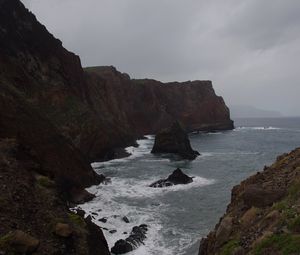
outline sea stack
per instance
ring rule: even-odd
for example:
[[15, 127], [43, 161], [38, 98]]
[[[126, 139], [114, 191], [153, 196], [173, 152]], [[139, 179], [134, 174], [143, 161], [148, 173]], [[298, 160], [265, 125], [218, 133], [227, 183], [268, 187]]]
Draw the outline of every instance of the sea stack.
[[162, 179], [155, 182], [150, 185], [150, 187], [159, 188], [171, 186], [181, 184], [188, 184], [192, 182], [193, 182], [193, 177], [191, 177], [182, 172], [183, 171], [179, 168], [178, 168], [174, 170], [172, 174], [169, 175], [167, 179]]
[[155, 154], [158, 153], [173, 153], [178, 155], [184, 159], [192, 160], [196, 158], [196, 157], [201, 154], [199, 152], [192, 149], [188, 136], [186, 132], [182, 127], [179, 122], [177, 122], [177, 121], [173, 123], [171, 127], [164, 129], [158, 133], [157, 134], [155, 138], [155, 142], [153, 147], [151, 153]]

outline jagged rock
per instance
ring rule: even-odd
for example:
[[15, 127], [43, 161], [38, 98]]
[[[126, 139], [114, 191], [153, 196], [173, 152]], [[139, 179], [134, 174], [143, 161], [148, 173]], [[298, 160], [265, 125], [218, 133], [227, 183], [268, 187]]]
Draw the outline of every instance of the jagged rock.
[[162, 179], [151, 184], [150, 187], [158, 188], [171, 186], [181, 184], [187, 184], [193, 182], [193, 178], [183, 173], [181, 169], [177, 168], [178, 169], [174, 170], [172, 174], [167, 177], [169, 178], [165, 179]]
[[125, 223], [129, 223], [130, 222], [128, 218], [125, 216], [122, 218]]
[[199, 154], [199, 152], [193, 150], [190, 144], [190, 142], [187, 134], [185, 131], [178, 122], [175, 122], [171, 127], [163, 130], [156, 134], [155, 141], [153, 148], [151, 152], [152, 153], [172, 153], [180, 155], [182, 158], [191, 160], [196, 158]]
[[70, 226], [70, 225], [62, 223], [57, 223], [55, 227], [55, 234], [58, 236], [63, 237], [67, 238], [65, 237], [70, 237], [72, 235], [73, 231], [71, 227]]
[[121, 239], [119, 240], [118, 240], [112, 248], [111, 251], [114, 254], [124, 254], [129, 252], [133, 250], [133, 245], [128, 242], [122, 239]]
[[36, 251], [39, 245], [39, 240], [27, 234], [22, 231], [18, 230], [16, 230], [12, 235], [11, 239], [10, 244], [16, 252], [24, 254], [30, 254]]
[[98, 221], [105, 223], [107, 222], [107, 218], [103, 217], [103, 218], [98, 219]]
[[131, 251], [135, 249], [142, 244], [144, 244], [142, 240], [146, 239], [146, 233], [148, 229], [147, 225], [143, 224], [142, 225], [133, 227], [129, 237], [124, 240], [122, 239], [118, 240], [112, 248], [111, 251], [114, 254], [123, 254]]
[[77, 209], [76, 210], [76, 214], [83, 218], [84, 218], [85, 214], [85, 211], [79, 208]]

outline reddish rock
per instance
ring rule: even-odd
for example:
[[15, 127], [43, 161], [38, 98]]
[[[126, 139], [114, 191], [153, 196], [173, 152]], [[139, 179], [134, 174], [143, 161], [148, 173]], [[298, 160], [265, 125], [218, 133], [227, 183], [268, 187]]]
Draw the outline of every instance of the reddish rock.
[[65, 237], [66, 238], [71, 236], [73, 232], [72, 227], [71, 229], [70, 225], [62, 223], [57, 223], [55, 227], [55, 234], [61, 237]]
[[12, 233], [12, 237], [10, 243], [10, 247], [11, 245], [12, 249], [19, 253], [26, 254], [31, 254], [36, 251], [39, 245], [39, 240], [27, 234], [22, 231], [18, 230], [16, 230], [16, 231]]

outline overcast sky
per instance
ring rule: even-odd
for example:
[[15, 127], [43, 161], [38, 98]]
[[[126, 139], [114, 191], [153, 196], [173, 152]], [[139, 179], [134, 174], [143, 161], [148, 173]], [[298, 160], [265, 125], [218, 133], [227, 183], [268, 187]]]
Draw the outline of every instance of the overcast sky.
[[83, 66], [113, 65], [123, 72], [127, 72], [132, 78], [152, 78], [164, 81], [204, 79], [212, 80], [217, 94], [222, 95], [228, 105], [250, 105], [270, 110], [277, 110], [286, 115], [300, 115], [300, 0], [213, 0], [207, 1], [195, 0], [35, 0], [21, 0], [52, 33], [61, 40], [66, 48], [80, 55]]

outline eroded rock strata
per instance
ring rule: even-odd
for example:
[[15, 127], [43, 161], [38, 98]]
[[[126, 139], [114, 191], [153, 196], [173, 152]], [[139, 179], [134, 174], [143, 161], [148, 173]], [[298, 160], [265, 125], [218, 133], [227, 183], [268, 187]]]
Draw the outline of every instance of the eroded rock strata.
[[201, 241], [199, 255], [211, 255], [218, 254], [243, 255], [247, 254], [264, 255], [274, 254], [278, 255], [289, 254], [299, 254], [300, 248], [300, 199], [300, 147], [290, 153], [281, 155], [274, 164], [253, 176], [250, 177], [237, 186], [233, 187], [231, 202], [228, 207], [226, 212], [214, 229], [208, 236]]

